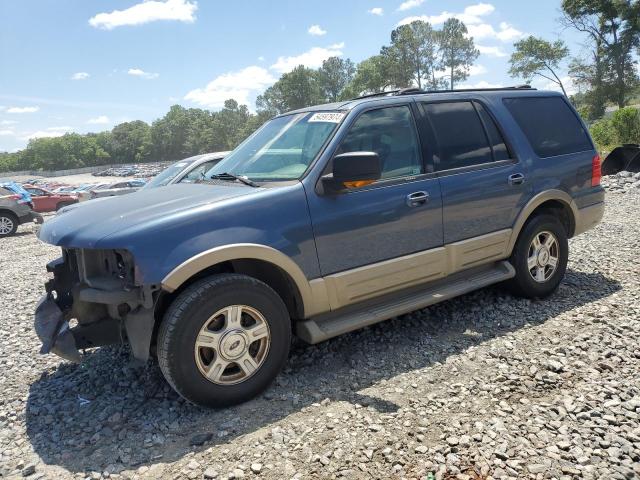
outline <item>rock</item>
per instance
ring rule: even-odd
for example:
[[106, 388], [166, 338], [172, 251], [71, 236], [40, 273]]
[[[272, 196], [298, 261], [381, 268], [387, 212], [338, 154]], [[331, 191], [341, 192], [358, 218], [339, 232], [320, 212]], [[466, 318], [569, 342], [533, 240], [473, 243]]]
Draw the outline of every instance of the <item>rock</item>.
[[206, 468], [203, 474], [204, 479], [208, 479], [209, 480], [218, 478], [219, 474], [214, 468], [210, 467]]
[[213, 438], [213, 434], [211, 433], [200, 433], [202, 434], [197, 434], [191, 437], [190, 441], [190, 445], [195, 446], [200, 446], [208, 442]]
[[251, 471], [256, 474], [259, 474], [262, 470], [262, 464], [260, 463], [252, 463], [250, 467]]

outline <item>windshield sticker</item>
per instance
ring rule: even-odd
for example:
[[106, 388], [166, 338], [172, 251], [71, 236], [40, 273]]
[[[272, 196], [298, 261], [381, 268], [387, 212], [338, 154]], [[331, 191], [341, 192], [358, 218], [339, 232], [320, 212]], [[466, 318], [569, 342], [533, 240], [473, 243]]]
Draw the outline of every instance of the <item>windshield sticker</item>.
[[308, 121], [311, 122], [321, 122], [336, 123], [340, 123], [344, 117], [345, 113], [327, 112], [321, 113], [316, 113], [311, 116]]

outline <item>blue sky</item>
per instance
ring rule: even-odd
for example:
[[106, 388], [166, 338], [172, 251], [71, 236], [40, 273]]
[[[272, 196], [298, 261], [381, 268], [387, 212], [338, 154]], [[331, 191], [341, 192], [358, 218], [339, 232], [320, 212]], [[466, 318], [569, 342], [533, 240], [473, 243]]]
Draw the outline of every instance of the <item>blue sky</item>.
[[[456, 16], [466, 22], [481, 53], [466, 86], [497, 86], [517, 83], [507, 73], [512, 44], [524, 35], [531, 34], [549, 39], [564, 38], [575, 55], [583, 53], [582, 39], [572, 31], [563, 31], [558, 24], [560, 0], [539, 0], [525, 8], [524, 2], [512, 0], [477, 1], [443, 0], [245, 0], [148, 0], [89, 1], [85, 0], [0, 0], [0, 151], [12, 151], [24, 147], [30, 138], [61, 135], [67, 131], [82, 132], [107, 130], [124, 121], [141, 119], [149, 122], [163, 115], [172, 103], [218, 110], [225, 98], [235, 98], [253, 109], [255, 98], [284, 72], [301, 63], [316, 68], [328, 56], [339, 55], [357, 62], [378, 52], [394, 27], [415, 17], [431, 21], [437, 28], [447, 17]], [[548, 83], [542, 80], [536, 86], [545, 87]]]

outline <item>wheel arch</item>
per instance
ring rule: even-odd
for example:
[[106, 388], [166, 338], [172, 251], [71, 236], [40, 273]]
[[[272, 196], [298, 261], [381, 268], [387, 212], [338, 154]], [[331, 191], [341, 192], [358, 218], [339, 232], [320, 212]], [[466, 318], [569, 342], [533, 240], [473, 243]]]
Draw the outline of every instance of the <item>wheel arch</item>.
[[271, 287], [281, 296], [293, 319], [305, 318], [322, 309], [322, 300], [309, 281], [298, 265], [286, 255], [272, 247], [256, 244], [236, 244], [213, 248], [201, 253], [187, 260], [172, 270], [162, 281], [162, 291], [172, 294], [204, 275], [225, 272], [245, 274], [262, 281]]
[[518, 237], [522, 229], [528, 220], [539, 213], [545, 212], [550, 213], [558, 218], [565, 228], [568, 239], [574, 235], [578, 210], [573, 200], [569, 194], [561, 190], [554, 189], [541, 192], [533, 197], [524, 207], [520, 213], [514, 225], [509, 242], [508, 251], [512, 252]]

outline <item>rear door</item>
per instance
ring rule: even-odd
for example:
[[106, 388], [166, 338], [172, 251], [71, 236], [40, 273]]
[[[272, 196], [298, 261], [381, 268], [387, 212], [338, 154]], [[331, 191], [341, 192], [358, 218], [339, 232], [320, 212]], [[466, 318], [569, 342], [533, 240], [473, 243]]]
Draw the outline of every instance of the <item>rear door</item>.
[[527, 202], [531, 195], [530, 183], [527, 179], [528, 174], [524, 164], [514, 156], [488, 108], [477, 100], [421, 102], [420, 107], [425, 117], [424, 134], [435, 147], [434, 163], [442, 194], [444, 243], [447, 244], [511, 228], [521, 207]]

